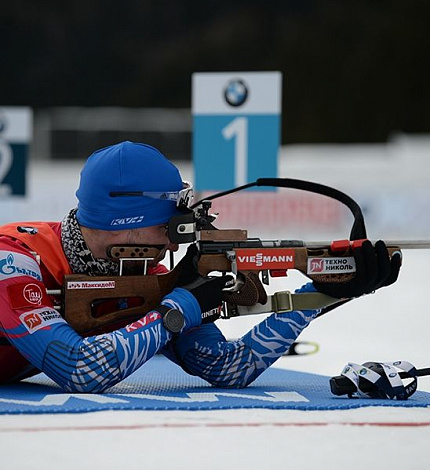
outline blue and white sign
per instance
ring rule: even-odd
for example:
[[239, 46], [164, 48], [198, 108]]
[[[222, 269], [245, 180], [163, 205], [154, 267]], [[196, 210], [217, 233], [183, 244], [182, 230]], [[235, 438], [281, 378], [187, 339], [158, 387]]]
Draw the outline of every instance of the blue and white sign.
[[26, 170], [29, 146], [32, 136], [32, 110], [27, 107], [0, 107], [0, 197], [15, 195], [25, 195], [26, 189]]
[[194, 73], [192, 80], [193, 144], [194, 182], [197, 191], [224, 190], [245, 184], [261, 177], [276, 177], [280, 142], [282, 74], [278, 72], [222, 72], [220, 73]]

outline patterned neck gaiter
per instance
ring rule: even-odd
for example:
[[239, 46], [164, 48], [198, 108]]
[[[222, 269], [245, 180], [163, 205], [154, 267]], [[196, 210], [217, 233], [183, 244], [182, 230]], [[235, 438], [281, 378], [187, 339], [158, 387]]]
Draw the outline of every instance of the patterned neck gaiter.
[[90, 276], [111, 275], [119, 275], [119, 264], [107, 259], [98, 259], [94, 258], [85, 241], [76, 218], [76, 213], [77, 209], [72, 209], [69, 213], [63, 220], [61, 226], [62, 243], [64, 251], [74, 274], [85, 274]]

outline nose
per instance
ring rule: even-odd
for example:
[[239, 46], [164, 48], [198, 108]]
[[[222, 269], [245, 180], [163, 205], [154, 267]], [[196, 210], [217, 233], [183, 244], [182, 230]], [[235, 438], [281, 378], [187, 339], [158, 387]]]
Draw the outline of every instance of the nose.
[[173, 252], [175, 252], [179, 250], [179, 245], [177, 244], [172, 243], [169, 241], [167, 245], [167, 249]]

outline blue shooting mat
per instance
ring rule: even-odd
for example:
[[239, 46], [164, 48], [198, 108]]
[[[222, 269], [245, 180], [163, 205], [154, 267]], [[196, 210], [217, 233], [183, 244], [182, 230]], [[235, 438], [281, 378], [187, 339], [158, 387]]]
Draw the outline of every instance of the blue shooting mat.
[[316, 410], [338, 410], [372, 406], [407, 407], [430, 407], [430, 393], [417, 391], [412, 397], [405, 401], [370, 399], [350, 399], [346, 397], [336, 397], [330, 393], [329, 377], [301, 372], [271, 368], [265, 371], [253, 384], [243, 389], [224, 389], [212, 387], [202, 379], [186, 374], [182, 369], [161, 356], [156, 356], [122, 382], [112, 387], [102, 394], [67, 394], [43, 373], [16, 384], [0, 386], [0, 414], [77, 413], [111, 410], [207, 410], [264, 408], [271, 409]]

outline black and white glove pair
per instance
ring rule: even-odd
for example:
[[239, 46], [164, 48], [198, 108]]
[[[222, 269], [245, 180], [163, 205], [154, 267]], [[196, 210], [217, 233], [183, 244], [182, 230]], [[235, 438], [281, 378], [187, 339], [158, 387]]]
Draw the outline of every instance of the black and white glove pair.
[[201, 276], [198, 271], [199, 252], [195, 244], [189, 246], [186, 254], [178, 264], [178, 269], [181, 270], [176, 286], [188, 290], [196, 299], [200, 306], [202, 314], [202, 324], [213, 322], [219, 318], [223, 299], [223, 289], [230, 287], [234, 284], [234, 280], [232, 276], [228, 275], [218, 276]]
[[386, 287], [397, 281], [401, 264], [401, 252], [393, 253], [391, 260], [385, 243], [380, 240], [373, 245], [368, 239], [358, 247], [353, 250], [353, 254], [356, 265], [356, 272], [354, 277], [349, 281], [344, 282], [314, 281], [313, 284], [318, 291], [336, 298], [343, 299], [348, 299], [371, 293], [382, 287]]

